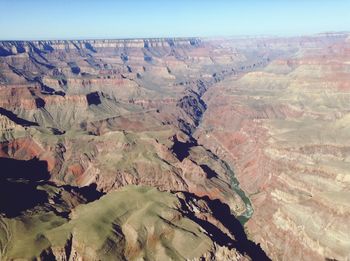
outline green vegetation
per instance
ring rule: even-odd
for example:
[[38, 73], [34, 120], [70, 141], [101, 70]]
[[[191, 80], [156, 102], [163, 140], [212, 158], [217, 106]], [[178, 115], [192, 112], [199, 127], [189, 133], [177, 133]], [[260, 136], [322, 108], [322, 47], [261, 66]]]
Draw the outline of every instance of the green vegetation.
[[108, 260], [116, 260], [145, 258], [153, 260], [164, 260], [172, 258], [179, 260], [189, 259], [200, 256], [211, 249], [212, 244], [209, 238], [204, 234], [199, 225], [188, 219], [183, 217], [177, 209], [180, 205], [178, 199], [170, 193], [161, 192], [154, 188], [135, 186], [127, 186], [117, 191], [111, 192], [98, 200], [85, 205], [80, 205], [71, 213], [69, 221], [51, 212], [47, 213], [43, 212], [27, 213], [15, 219], [0, 218], [0, 235], [1, 259], [21, 258], [30, 259], [40, 256], [45, 250], [48, 254], [51, 250], [65, 252], [71, 241], [76, 254], [89, 260], [101, 259]]

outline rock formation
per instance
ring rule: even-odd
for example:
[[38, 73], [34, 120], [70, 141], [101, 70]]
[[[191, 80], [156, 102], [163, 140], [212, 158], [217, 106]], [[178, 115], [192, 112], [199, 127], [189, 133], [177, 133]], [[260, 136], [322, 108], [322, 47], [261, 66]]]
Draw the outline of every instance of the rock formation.
[[[0, 258], [6, 260], [18, 259], [65, 260], [116, 260], [159, 259], [220, 260], [291, 260], [297, 257], [305, 260], [348, 259], [350, 246], [347, 198], [349, 194], [347, 128], [350, 47], [347, 34], [327, 34], [307, 37], [285, 38], [202, 39], [194, 38], [163, 39], [0, 42], [0, 152], [1, 182], [5, 189], [2, 198], [15, 198], [19, 208], [12, 208], [8, 201], [0, 203]], [[14, 194], [12, 189], [23, 189], [23, 195]], [[33, 201], [26, 199], [21, 204], [21, 197], [32, 197]]]

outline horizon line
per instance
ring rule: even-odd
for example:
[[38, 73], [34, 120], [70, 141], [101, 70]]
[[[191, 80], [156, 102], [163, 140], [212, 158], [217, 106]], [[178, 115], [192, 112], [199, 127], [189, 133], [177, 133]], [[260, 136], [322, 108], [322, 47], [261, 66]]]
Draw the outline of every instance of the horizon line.
[[342, 30], [343, 31], [328, 31], [313, 33], [293, 34], [289, 35], [275, 34], [246, 34], [228, 35], [206, 36], [175, 36], [153, 37], [127, 37], [105, 38], [99, 37], [93, 38], [95, 37], [63, 38], [55, 38], [21, 39], [0, 39], [0, 42], [32, 42], [39, 41], [37, 42], [44, 41], [98, 41], [105, 40], [116, 41], [139, 40], [157, 40], [168, 39], [166, 40], [175, 39], [200, 39], [235, 38], [286, 38], [303, 37], [312, 36], [317, 37], [315, 36], [332, 35], [338, 35], [336, 34], [343, 35], [350, 34], [350, 31], [346, 31]]

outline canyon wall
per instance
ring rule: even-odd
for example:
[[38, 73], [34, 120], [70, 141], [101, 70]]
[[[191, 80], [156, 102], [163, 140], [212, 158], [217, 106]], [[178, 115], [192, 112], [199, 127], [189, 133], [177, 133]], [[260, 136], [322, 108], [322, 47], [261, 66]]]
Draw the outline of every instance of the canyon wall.
[[[320, 260], [329, 259], [346, 260], [349, 256], [349, 206], [346, 200], [349, 196], [348, 135], [347, 129], [350, 58], [350, 47], [347, 34], [326, 34], [306, 37], [284, 38], [263, 38], [201, 39], [197, 38], [58, 41], [12, 41], [0, 42], [0, 156], [4, 159], [23, 161], [38, 160], [45, 162], [48, 175], [42, 189], [50, 196], [10, 216], [5, 206], [1, 218], [3, 222], [0, 252], [3, 258], [54, 257], [61, 260], [71, 260], [73, 256], [93, 259], [106, 250], [106, 258], [115, 255], [131, 258], [146, 257], [149, 250], [156, 251], [156, 257], [171, 257], [178, 254], [177, 259], [186, 258], [276, 260]], [[115, 214], [115, 220], [109, 220], [105, 225], [109, 233], [99, 236], [100, 248], [91, 249], [91, 243], [81, 237], [90, 221], [80, 216], [105, 206], [105, 198], [83, 199], [80, 189], [90, 187], [114, 201], [117, 194], [138, 198], [141, 192], [130, 185], [154, 187], [168, 199], [163, 206], [152, 196], [147, 199], [160, 216], [151, 215], [148, 209], [144, 209], [154, 227], [145, 222], [131, 223], [139, 228], [134, 231], [110, 205], [103, 210]], [[39, 248], [28, 256], [4, 235], [15, 233], [9, 224], [29, 218], [36, 224], [50, 209], [55, 225], [42, 228], [44, 237]], [[204, 243], [193, 241], [198, 250], [194, 257], [176, 241], [188, 237], [198, 229], [204, 230], [198, 235]], [[65, 197], [59, 201], [50, 193], [60, 190], [59, 195], [72, 193], [78, 197], [74, 204]], [[185, 235], [173, 227], [178, 225], [189, 228]], [[150, 239], [154, 245], [144, 243], [144, 230]], [[121, 241], [125, 247], [105, 249]], [[138, 248], [137, 256], [131, 257], [131, 248]], [[161, 233], [153, 233], [154, 229], [167, 232], [166, 236]], [[27, 173], [23, 178], [27, 179], [36, 173]], [[66, 244], [71, 249], [63, 254]], [[168, 225], [176, 219], [177, 225]], [[3, 174], [6, 181], [11, 178]], [[64, 208], [64, 214], [57, 210]]]

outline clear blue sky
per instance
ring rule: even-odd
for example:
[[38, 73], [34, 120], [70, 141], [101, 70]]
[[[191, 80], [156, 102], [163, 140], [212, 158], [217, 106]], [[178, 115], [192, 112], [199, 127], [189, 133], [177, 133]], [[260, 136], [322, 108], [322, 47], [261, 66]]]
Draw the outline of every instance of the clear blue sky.
[[332, 31], [350, 31], [350, 0], [210, 0], [116, 0], [0, 0], [0, 39], [70, 39], [93, 38], [124, 38], [147, 37], [210, 36], [258, 35], [264, 34], [273, 35], [296, 35]]

